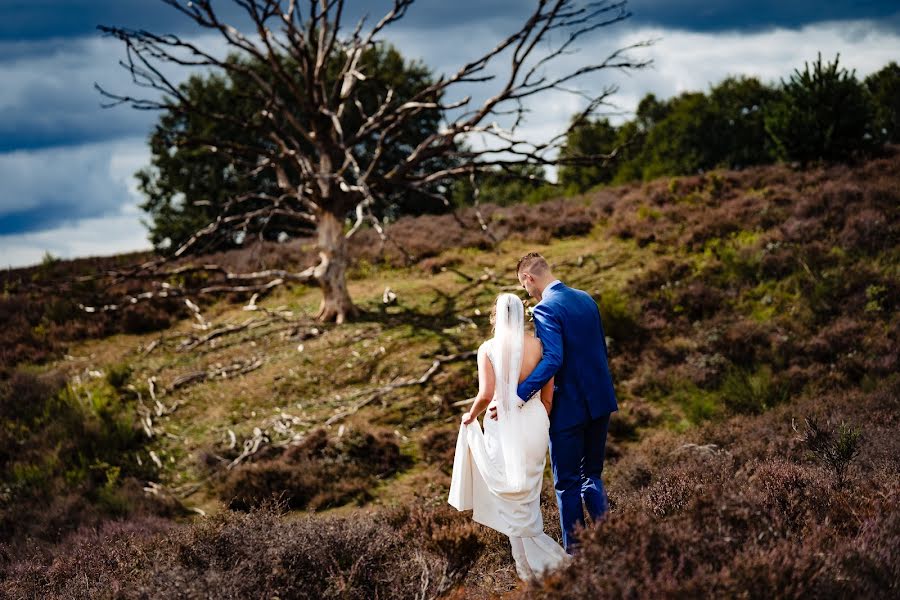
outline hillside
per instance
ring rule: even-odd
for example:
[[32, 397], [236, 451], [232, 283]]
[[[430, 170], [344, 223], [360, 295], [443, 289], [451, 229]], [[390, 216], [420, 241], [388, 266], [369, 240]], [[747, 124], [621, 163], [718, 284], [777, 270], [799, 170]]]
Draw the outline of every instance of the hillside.
[[[367, 230], [353, 238], [350, 292], [364, 314], [353, 323], [337, 326], [313, 322], [319, 291], [286, 286], [263, 298], [203, 299], [196, 314], [178, 300], [134, 308], [127, 314], [85, 314], [75, 305], [103, 292], [109, 298], [140, 287], [140, 281], [109, 285], [84, 277], [125, 259], [55, 263], [4, 274], [4, 348], [0, 403], [3, 409], [2, 590], [11, 597], [68, 597], [116, 590], [123, 597], [155, 597], [176, 585], [188, 596], [368, 597], [454, 594], [469, 597], [511, 592], [550, 597], [729, 595], [773, 596], [892, 596], [900, 585], [900, 525], [897, 486], [900, 347], [900, 153], [862, 164], [798, 169], [775, 166], [626, 185], [533, 205], [483, 208], [490, 234], [480, 233], [475, 215], [403, 218], [387, 231], [415, 260]], [[585, 551], [571, 568], [529, 588], [517, 584], [505, 540], [470, 523], [444, 506], [461, 402], [476, 392], [474, 348], [491, 333], [487, 315], [497, 292], [516, 290], [516, 259], [531, 249], [543, 252], [566, 283], [592, 293], [601, 308], [621, 410], [613, 418], [606, 470], [612, 517], [589, 531]], [[308, 241], [214, 256], [231, 265], [300, 266], [313, 252]], [[544, 505], [548, 531], [559, 534], [548, 473]], [[275, 493], [283, 505], [257, 508]], [[397, 302], [383, 302], [388, 287]]]

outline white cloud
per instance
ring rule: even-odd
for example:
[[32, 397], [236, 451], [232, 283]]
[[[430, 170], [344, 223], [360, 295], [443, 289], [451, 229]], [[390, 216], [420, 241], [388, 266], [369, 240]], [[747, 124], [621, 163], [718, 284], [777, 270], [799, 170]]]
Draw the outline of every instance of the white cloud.
[[141, 212], [136, 205], [142, 200], [133, 173], [149, 162], [149, 150], [141, 137], [72, 147], [14, 152], [0, 155], [0, 180], [3, 186], [0, 195], [0, 216], [26, 210], [37, 211], [36, 219], [47, 224], [44, 230], [0, 235], [0, 265], [22, 266], [40, 261], [46, 251], [64, 258], [138, 250], [149, 247], [146, 230], [140, 222]]
[[753, 33], [700, 33], [649, 28], [644, 28], [629, 32], [620, 38], [622, 45], [648, 39], [659, 40], [647, 53], [655, 62], [651, 68], [621, 82], [619, 98], [622, 105], [633, 110], [642, 96], [651, 91], [661, 97], [669, 97], [685, 91], [702, 91], [730, 75], [756, 76], [765, 82], [776, 83], [782, 78], [786, 78], [797, 68], [815, 59], [820, 51], [824, 60], [833, 60], [838, 52], [842, 66], [854, 69], [861, 78], [880, 69], [892, 60], [897, 60], [900, 47], [900, 33], [880, 28], [872, 21], [845, 21], [813, 24], [799, 29], [775, 29]]
[[0, 219], [9, 215], [44, 208], [54, 213], [40, 216], [37, 221], [52, 223], [80, 217], [90, 217], [117, 212], [122, 205], [135, 202], [138, 195], [133, 175], [140, 167], [149, 163], [149, 150], [143, 138], [125, 138], [119, 140], [33, 150], [22, 150], [0, 154]]
[[104, 217], [79, 220], [73, 224], [33, 233], [0, 236], [0, 265], [16, 267], [38, 264], [47, 251], [55, 257], [67, 258], [106, 255], [149, 249], [146, 229], [141, 225], [136, 210], [126, 209], [120, 214]]

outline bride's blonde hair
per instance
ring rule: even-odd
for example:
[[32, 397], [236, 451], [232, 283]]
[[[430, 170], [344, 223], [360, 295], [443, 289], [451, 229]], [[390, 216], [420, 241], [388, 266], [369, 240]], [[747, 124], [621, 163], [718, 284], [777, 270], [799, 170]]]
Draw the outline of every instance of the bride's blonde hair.
[[[496, 324], [497, 310], [497, 306], [501, 297], [509, 293], [505, 292], [501, 292], [496, 296], [494, 301], [492, 304], [490, 316], [489, 320], [492, 327], [492, 332], [495, 332]], [[509, 295], [515, 295], [514, 293]]]

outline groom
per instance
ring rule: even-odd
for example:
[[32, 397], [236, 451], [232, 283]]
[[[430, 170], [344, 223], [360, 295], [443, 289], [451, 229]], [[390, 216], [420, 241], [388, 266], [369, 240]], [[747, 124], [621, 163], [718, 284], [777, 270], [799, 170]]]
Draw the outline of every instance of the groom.
[[597, 303], [587, 292], [567, 287], [554, 277], [546, 260], [539, 253], [528, 253], [517, 264], [517, 276], [520, 283], [531, 297], [538, 301], [533, 311], [536, 334], [543, 346], [543, 356], [536, 368], [518, 387], [518, 397], [528, 399], [551, 378], [555, 376], [553, 404], [550, 416], [550, 453], [565, 548], [571, 555], [575, 544], [573, 537], [575, 526], [584, 524], [582, 498], [593, 520], [601, 517], [608, 509], [606, 493], [601, 479], [610, 414], [618, 409], [607, 359], [607, 347]]

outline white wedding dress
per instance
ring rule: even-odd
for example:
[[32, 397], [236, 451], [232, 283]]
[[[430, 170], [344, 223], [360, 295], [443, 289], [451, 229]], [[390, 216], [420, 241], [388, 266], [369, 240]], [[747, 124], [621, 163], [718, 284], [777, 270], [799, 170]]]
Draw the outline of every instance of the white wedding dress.
[[[514, 410], [521, 410], [519, 447], [524, 450], [524, 485], [517, 488], [510, 485], [506, 470], [498, 421], [485, 417], [483, 431], [477, 419], [468, 425], [461, 425], [456, 448], [451, 485], [448, 502], [460, 511], [472, 509], [475, 521], [509, 536], [518, 576], [524, 580], [540, 576], [546, 571], [557, 567], [569, 558], [562, 547], [544, 532], [540, 503], [540, 496], [549, 441], [549, 419], [538, 393], [530, 401], [523, 403], [517, 396]], [[487, 352], [492, 364], [496, 366], [493, 349], [493, 340], [489, 340]], [[498, 380], [497, 387], [504, 383]]]

